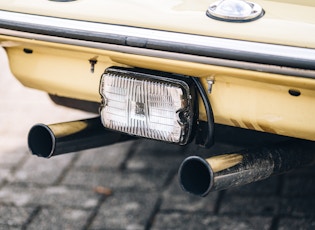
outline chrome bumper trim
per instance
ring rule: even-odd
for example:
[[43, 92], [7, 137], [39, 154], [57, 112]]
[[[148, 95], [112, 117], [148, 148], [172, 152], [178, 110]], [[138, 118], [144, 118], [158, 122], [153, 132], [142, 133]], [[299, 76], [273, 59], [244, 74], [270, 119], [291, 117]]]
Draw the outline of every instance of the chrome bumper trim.
[[51, 42], [81, 46], [140, 55], [178, 60], [237, 68], [311, 78], [315, 78], [315, 49], [304, 48], [228, 39], [189, 34], [148, 29], [125, 26], [58, 18], [4, 11], [0, 11], [0, 34], [5, 35]]

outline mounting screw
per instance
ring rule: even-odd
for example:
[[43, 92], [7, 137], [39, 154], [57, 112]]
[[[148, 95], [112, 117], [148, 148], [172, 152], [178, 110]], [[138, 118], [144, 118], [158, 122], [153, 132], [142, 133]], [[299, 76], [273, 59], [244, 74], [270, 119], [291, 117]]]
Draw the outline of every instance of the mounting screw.
[[97, 57], [97, 56], [90, 59], [89, 60], [90, 65], [91, 65], [90, 69], [91, 73], [94, 73], [95, 67], [96, 62], [97, 64]]
[[208, 90], [207, 90], [210, 95], [212, 91], [212, 87], [214, 83], [214, 75], [213, 75], [207, 78], [208, 87]]

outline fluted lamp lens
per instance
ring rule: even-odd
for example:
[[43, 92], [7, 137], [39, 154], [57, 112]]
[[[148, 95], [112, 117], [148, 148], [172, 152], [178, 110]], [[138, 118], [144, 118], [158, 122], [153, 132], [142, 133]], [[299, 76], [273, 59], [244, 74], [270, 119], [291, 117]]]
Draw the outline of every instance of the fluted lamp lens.
[[103, 101], [101, 112], [102, 123], [106, 128], [118, 131], [132, 135], [181, 144], [185, 144], [187, 141], [191, 132], [193, 115], [191, 97], [189, 86], [186, 82], [171, 78], [167, 80], [162, 79], [154, 75], [118, 69], [108, 69], [103, 75], [101, 81], [100, 94], [102, 95]]

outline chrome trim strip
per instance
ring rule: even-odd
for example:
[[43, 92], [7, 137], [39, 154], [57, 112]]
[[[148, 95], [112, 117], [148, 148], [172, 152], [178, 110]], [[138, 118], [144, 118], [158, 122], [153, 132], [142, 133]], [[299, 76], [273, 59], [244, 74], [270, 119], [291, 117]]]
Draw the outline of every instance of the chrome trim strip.
[[52, 42], [82, 46], [141, 55], [166, 58], [231, 67], [291, 75], [306, 77], [315, 78], [315, 49], [304, 48], [244, 41], [173, 32], [124, 26], [57, 18], [4, 11], [0, 11], [0, 34]]
[[19, 37], [44, 41], [48, 42], [59, 43], [78, 46], [100, 49], [105, 50], [114, 51], [138, 55], [161, 58], [205, 64], [221, 66], [236, 68], [280, 74], [293, 76], [297, 76], [309, 78], [315, 78], [315, 71], [311, 70], [307, 70], [267, 65], [245, 62], [229, 60], [214, 58], [185, 54], [180, 54], [172, 52], [163, 51], [155, 50], [151, 50], [140, 48], [124, 46], [103, 43], [97, 42], [85, 41], [63, 38], [55, 37], [44, 35], [36, 35], [29, 33], [15, 31], [3, 29], [0, 28], [0, 33], [5, 32], [3, 33], [10, 36]]

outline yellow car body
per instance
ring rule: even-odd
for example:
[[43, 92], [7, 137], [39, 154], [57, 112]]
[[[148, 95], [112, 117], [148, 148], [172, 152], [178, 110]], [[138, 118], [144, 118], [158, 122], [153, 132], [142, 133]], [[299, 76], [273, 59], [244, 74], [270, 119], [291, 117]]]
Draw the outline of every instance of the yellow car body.
[[[44, 91], [53, 95], [95, 102], [100, 102], [99, 86], [101, 76], [105, 69], [111, 66], [136, 67], [191, 76], [199, 78], [203, 85], [211, 104], [215, 123], [305, 139], [315, 141], [315, 2], [311, 0], [296, 1], [292, 0], [253, 0], [263, 8], [264, 14], [261, 18], [248, 22], [229, 22], [212, 19], [205, 14], [212, 1], [204, 0], [131, 0], [127, 1], [107, 0], [82, 0], [65, 2], [42, 0], [22, 1], [1, 0], [0, 5], [0, 45], [6, 48], [12, 72], [23, 85]], [[199, 103], [199, 119], [207, 120], [203, 103]]]

